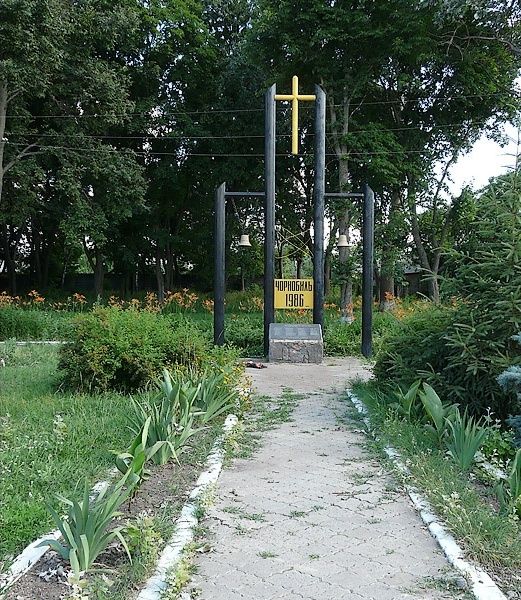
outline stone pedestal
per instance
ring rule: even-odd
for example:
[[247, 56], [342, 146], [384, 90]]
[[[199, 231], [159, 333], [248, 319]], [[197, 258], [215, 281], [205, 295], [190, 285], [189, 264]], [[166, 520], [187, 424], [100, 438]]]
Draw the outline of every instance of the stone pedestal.
[[271, 323], [269, 330], [269, 362], [276, 362], [303, 363], [321, 363], [323, 359], [323, 342], [321, 326], [317, 324], [293, 324]]

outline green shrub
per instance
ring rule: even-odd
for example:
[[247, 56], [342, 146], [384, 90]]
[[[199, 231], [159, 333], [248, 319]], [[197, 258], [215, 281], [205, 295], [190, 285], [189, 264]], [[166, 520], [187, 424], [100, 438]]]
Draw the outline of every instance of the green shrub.
[[432, 381], [432, 375], [440, 374], [445, 365], [446, 343], [444, 337], [452, 316], [453, 308], [434, 307], [418, 312], [406, 317], [384, 336], [380, 351], [377, 356], [374, 372], [376, 377], [381, 381], [390, 380], [411, 384], [418, 378], [419, 374], [427, 373], [426, 379]]
[[72, 314], [64, 312], [37, 310], [28, 310], [11, 306], [0, 307], [0, 340], [6, 340], [13, 338], [20, 340], [63, 340], [69, 338], [71, 327]]
[[473, 417], [469, 417], [465, 414], [461, 415], [460, 411], [456, 411], [453, 418], [447, 421], [449, 429], [447, 437], [445, 441], [447, 447], [448, 453], [460, 468], [463, 471], [469, 472], [474, 463], [476, 454], [482, 446], [487, 436], [487, 429], [481, 426], [480, 422], [475, 421]]
[[70, 343], [61, 348], [59, 365], [63, 384], [68, 387], [100, 390], [115, 389], [127, 391], [142, 388], [151, 380], [159, 376], [163, 368], [171, 368], [177, 365], [188, 365], [198, 367], [210, 350], [209, 340], [194, 324], [182, 319], [146, 312], [113, 308], [96, 308], [90, 313], [79, 315], [74, 319]]
[[521, 329], [521, 187], [515, 174], [496, 179], [478, 200], [478, 208], [465, 242], [450, 256], [450, 265], [453, 278], [452, 287], [459, 290], [462, 299], [454, 309], [438, 309], [434, 312], [415, 315], [405, 320], [396, 333], [391, 334], [385, 343], [385, 352], [380, 355], [376, 367], [376, 377], [412, 382], [420, 376], [436, 387], [444, 400], [458, 403], [475, 415], [484, 416], [490, 411], [503, 420], [519, 411], [519, 398], [502, 390], [496, 378], [510, 366], [512, 371], [521, 363], [521, 350], [512, 337]]

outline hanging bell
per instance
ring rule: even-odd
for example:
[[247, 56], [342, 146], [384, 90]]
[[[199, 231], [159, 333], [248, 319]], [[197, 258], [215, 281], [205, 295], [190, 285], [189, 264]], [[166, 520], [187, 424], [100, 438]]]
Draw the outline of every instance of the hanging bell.
[[248, 234], [243, 234], [240, 236], [239, 247], [251, 247], [251, 245]]
[[339, 248], [344, 248], [349, 247], [348, 241], [347, 240], [347, 236], [344, 234], [340, 234], [338, 239], [337, 246]]

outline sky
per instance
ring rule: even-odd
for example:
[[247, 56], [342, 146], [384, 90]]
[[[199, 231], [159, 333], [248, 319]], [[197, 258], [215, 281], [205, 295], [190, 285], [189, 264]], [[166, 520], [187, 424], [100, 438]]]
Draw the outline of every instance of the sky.
[[512, 125], [507, 125], [502, 129], [508, 135], [508, 144], [503, 147], [496, 142], [484, 136], [479, 139], [468, 153], [460, 158], [454, 165], [450, 171], [451, 178], [450, 191], [457, 196], [465, 186], [469, 185], [476, 190], [485, 186], [490, 178], [513, 169], [515, 165], [518, 139], [518, 130]]

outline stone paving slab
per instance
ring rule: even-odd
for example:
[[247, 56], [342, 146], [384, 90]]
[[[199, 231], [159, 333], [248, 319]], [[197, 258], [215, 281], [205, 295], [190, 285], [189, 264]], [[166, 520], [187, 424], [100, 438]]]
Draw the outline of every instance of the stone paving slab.
[[285, 386], [305, 394], [295, 410], [292, 421], [264, 434], [262, 447], [251, 460], [237, 460], [221, 475], [217, 501], [206, 522], [211, 532], [212, 552], [199, 556], [196, 562], [197, 572], [192, 584], [193, 596], [204, 600], [337, 600], [347, 598], [355, 600], [437, 600], [460, 597], [457, 592], [442, 591], [428, 582], [453, 576], [442, 554], [403, 493], [392, 478], [364, 447], [364, 434], [342, 424], [337, 417], [345, 415], [346, 407], [335, 394], [319, 390], [329, 389], [338, 392], [349, 377], [370, 375], [361, 363], [352, 359], [329, 361], [322, 365], [272, 365], [254, 374], [255, 385], [261, 394], [278, 395]]

